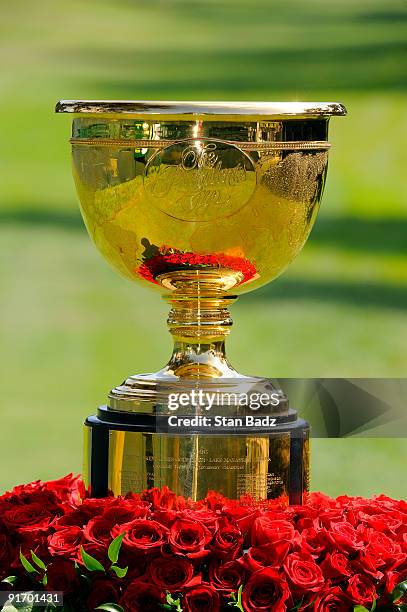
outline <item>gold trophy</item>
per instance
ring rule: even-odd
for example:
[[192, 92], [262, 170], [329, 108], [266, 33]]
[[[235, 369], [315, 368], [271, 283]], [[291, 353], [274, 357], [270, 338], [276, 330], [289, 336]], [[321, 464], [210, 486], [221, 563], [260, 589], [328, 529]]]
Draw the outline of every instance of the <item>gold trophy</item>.
[[271, 380], [241, 375], [227, 362], [224, 344], [232, 323], [228, 308], [238, 295], [257, 288], [279, 276], [303, 247], [316, 218], [326, 176], [329, 145], [327, 139], [329, 117], [346, 115], [346, 109], [339, 103], [262, 103], [91, 101], [59, 101], [56, 112], [73, 114], [72, 145], [73, 172], [85, 225], [98, 250], [121, 275], [161, 293], [171, 306], [168, 323], [175, 347], [167, 365], [155, 373], [132, 375], [109, 393], [108, 404], [86, 420], [84, 476], [94, 497], [111, 491], [116, 495], [164, 485], [184, 496], [199, 499], [212, 489], [233, 499], [247, 494], [259, 500], [284, 496], [292, 503], [301, 503], [309, 482], [308, 426], [289, 405], [287, 397]]

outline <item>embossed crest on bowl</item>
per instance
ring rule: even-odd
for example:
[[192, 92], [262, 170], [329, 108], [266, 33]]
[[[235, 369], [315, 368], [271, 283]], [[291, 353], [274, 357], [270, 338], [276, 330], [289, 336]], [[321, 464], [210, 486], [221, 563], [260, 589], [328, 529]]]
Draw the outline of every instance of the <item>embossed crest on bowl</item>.
[[250, 198], [255, 188], [256, 178], [254, 163], [248, 155], [236, 146], [225, 142], [202, 138], [180, 141], [156, 152], [149, 160], [145, 168], [144, 183], [146, 193], [155, 206], [173, 218], [186, 221], [209, 221], [230, 216], [244, 206]]

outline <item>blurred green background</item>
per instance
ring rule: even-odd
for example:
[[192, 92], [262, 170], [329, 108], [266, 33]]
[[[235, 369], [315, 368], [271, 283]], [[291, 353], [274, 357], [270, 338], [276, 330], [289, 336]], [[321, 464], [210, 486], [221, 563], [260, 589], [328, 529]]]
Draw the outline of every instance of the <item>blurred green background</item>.
[[[165, 323], [166, 307], [156, 296], [117, 277], [97, 254], [81, 223], [70, 173], [69, 117], [52, 115], [57, 98], [305, 100], [329, 100], [345, 102], [350, 116], [331, 120], [332, 149], [326, 191], [319, 219], [303, 252], [279, 280], [239, 301], [233, 309], [236, 326], [229, 342], [229, 355], [235, 367], [245, 372], [276, 377], [402, 377], [406, 375], [407, 312], [407, 255], [405, 43], [407, 6], [404, 0], [294, 0], [72, 0], [68, 3], [14, 1], [1, 7], [0, 40], [2, 64], [0, 107], [2, 143], [0, 205], [1, 239], [1, 408], [0, 489], [37, 478], [45, 479], [81, 469], [81, 421], [106, 399], [106, 392], [130, 373], [159, 369], [171, 352]], [[405, 495], [406, 439], [355, 439], [313, 440], [312, 487], [331, 493]]]

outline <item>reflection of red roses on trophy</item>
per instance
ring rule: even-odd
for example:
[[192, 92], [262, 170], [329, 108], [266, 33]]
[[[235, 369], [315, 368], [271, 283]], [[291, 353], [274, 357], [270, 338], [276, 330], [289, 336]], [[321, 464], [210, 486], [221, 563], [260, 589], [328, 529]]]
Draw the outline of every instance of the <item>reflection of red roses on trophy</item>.
[[220, 268], [224, 268], [239, 272], [241, 272], [243, 277], [239, 284], [247, 282], [256, 276], [256, 268], [251, 262], [243, 257], [234, 256], [223, 253], [202, 254], [191, 252], [182, 251], [166, 245], [159, 247], [152, 245], [144, 238], [141, 243], [145, 246], [145, 250], [142, 256], [142, 264], [135, 270], [139, 275], [147, 281], [159, 284], [155, 279], [159, 275], [170, 271], [190, 269]]

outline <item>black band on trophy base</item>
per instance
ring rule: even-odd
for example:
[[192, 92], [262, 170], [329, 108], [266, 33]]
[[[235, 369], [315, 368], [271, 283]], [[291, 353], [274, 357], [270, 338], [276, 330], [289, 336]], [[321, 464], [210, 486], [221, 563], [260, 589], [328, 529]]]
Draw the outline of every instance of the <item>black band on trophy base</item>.
[[[230, 497], [247, 494], [263, 498], [287, 496], [290, 504], [301, 504], [308, 489], [309, 423], [299, 418], [292, 408], [287, 414], [269, 418], [263, 414], [229, 418], [225, 421], [218, 415], [195, 417], [195, 422], [190, 415], [159, 415], [118, 412], [102, 405], [96, 415], [88, 417], [85, 422], [88, 452], [85, 461], [84, 473], [88, 475], [88, 486], [92, 497], [102, 497], [113, 491], [115, 495], [133, 492], [165, 484], [179, 494], [196, 499], [205, 496], [208, 489], [221, 492]], [[260, 419], [262, 424], [256, 424], [256, 419]], [[169, 424], [170, 418], [175, 425]]]
[[101, 427], [92, 427], [91, 432], [91, 459], [89, 469], [92, 497], [106, 497], [108, 490], [109, 454], [109, 429], [103, 426]]

